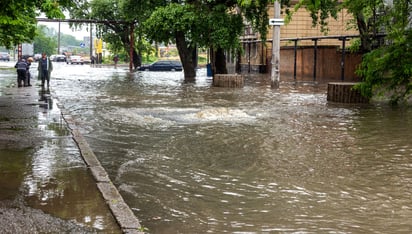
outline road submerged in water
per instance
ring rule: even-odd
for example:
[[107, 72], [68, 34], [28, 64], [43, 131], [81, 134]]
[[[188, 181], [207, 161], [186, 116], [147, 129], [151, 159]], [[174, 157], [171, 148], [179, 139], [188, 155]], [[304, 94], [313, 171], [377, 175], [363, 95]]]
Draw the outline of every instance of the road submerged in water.
[[121, 233], [119, 228], [101, 196], [91, 175], [84, 163], [68, 129], [61, 117], [60, 111], [48, 90], [35, 85], [36, 81], [32, 81], [33, 87], [17, 88], [15, 83], [16, 77], [15, 71], [10, 64], [0, 64], [6, 68], [0, 70], [0, 213], [0, 233], [97, 233], [103, 231], [113, 233]]
[[128, 204], [150, 233], [269, 233], [273, 232], [408, 233], [411, 229], [412, 161], [412, 111], [411, 107], [393, 108], [381, 103], [365, 105], [343, 105], [326, 102], [325, 84], [283, 82], [278, 90], [271, 89], [266, 79], [247, 77], [245, 88], [239, 89], [211, 88], [211, 81], [201, 70], [195, 83], [188, 84], [183, 81], [181, 73], [157, 73], [139, 72], [131, 74], [122, 69], [99, 68], [77, 65], [57, 64], [52, 83], [57, 100], [76, 121], [87, 141]]
[[56, 96], [80, 126], [80, 130], [128, 204], [151, 233], [200, 233], [329, 232], [353, 233], [360, 232], [405, 232], [412, 229], [410, 198], [412, 194], [412, 143], [412, 107], [393, 108], [383, 103], [356, 105], [330, 103], [326, 102], [326, 84], [312, 82], [281, 82], [280, 89], [272, 90], [266, 76], [246, 76], [245, 88], [233, 89], [211, 87], [211, 78], [205, 76], [205, 70], [200, 69], [195, 83], [185, 83], [181, 72], [138, 72], [131, 74], [125, 69], [101, 68], [61, 65], [55, 77]]

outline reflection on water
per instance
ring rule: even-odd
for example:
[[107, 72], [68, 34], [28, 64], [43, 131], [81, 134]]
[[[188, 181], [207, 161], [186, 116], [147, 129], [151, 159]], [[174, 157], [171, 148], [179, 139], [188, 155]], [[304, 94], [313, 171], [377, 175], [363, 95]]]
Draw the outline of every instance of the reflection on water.
[[[181, 73], [140, 72], [132, 75], [121, 69], [97, 69], [82, 67], [84, 72], [56, 78], [56, 93], [62, 103], [77, 120], [95, 153], [107, 170], [127, 202], [151, 233], [194, 233], [335, 232], [398, 233], [412, 230], [412, 206], [410, 200], [412, 193], [412, 108], [390, 108], [383, 104], [365, 105], [340, 105], [326, 102], [325, 84], [295, 83], [282, 83], [280, 90], [272, 90], [266, 80], [259, 77], [248, 77], [244, 89], [211, 88], [211, 81], [201, 69], [196, 84], [185, 84]], [[65, 74], [66, 66], [60, 66], [60, 74]]]
[[25, 170], [24, 166], [27, 162], [27, 150], [17, 151], [12, 151], [5, 149], [1, 149], [0, 152], [1, 157], [0, 158], [0, 170], [1, 174], [0, 179], [0, 201], [9, 200], [13, 200], [18, 194], [20, 185], [23, 180]]
[[25, 193], [25, 200], [31, 207], [40, 209], [47, 213], [69, 220], [74, 220], [79, 224], [114, 233], [119, 233], [118, 226], [115, 222], [108, 209], [103, 203], [101, 196], [91, 175], [81, 158], [77, 146], [72, 139], [69, 131], [61, 118], [60, 110], [52, 100], [49, 90], [41, 89], [39, 92], [39, 104], [44, 110], [38, 114], [38, 128], [44, 132], [43, 135], [47, 137], [37, 142], [33, 150], [31, 160], [28, 164], [31, 169], [25, 176], [23, 186]]

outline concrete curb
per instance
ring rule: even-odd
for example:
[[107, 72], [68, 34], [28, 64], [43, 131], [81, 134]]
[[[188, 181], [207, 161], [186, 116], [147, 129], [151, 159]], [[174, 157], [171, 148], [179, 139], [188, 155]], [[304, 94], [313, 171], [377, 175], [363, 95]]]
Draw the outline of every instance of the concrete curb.
[[80, 153], [87, 166], [90, 170], [96, 182], [98, 188], [121, 229], [123, 233], [130, 234], [145, 234], [141, 231], [142, 227], [139, 221], [130, 208], [124, 201], [117, 189], [113, 184], [104, 168], [103, 168], [88, 144], [77, 127], [73, 118], [64, 111], [64, 107], [59, 104], [57, 105], [61, 111], [61, 115], [70, 130], [74, 140], [79, 147]]

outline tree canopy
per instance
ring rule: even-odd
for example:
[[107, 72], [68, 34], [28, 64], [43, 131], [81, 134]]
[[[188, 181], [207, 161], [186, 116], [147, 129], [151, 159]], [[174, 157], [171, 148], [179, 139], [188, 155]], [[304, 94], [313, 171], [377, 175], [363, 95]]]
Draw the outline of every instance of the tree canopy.
[[240, 45], [239, 40], [243, 27], [241, 14], [229, 13], [226, 5], [215, 2], [207, 4], [196, 4], [193, 2], [190, 4], [181, 4], [173, 3], [156, 9], [144, 23], [145, 35], [152, 40], [166, 44], [176, 44], [185, 70], [185, 76], [191, 78], [195, 76], [195, 62], [192, 58], [192, 54], [196, 47], [208, 47], [212, 49], [222, 49], [227, 50], [239, 48]]
[[[97, 34], [109, 42], [114, 50], [128, 51], [132, 45], [138, 49], [133, 55], [135, 59], [139, 57], [148, 40], [166, 44], [175, 43], [184, 67], [186, 77], [192, 78], [196, 75], [193, 55], [197, 46], [210, 48], [212, 67], [219, 73], [226, 73], [225, 54], [226, 50], [240, 51], [239, 38], [243, 32], [244, 20], [248, 21], [264, 41], [267, 35], [268, 7], [272, 0], [253, 1], [249, 0], [172, 0], [78, 0], [74, 1], [64, 0], [24, 0], [20, 1], [4, 0], [0, 12], [0, 44], [8, 48], [23, 42], [32, 41], [36, 33], [36, 17], [43, 13], [49, 18], [65, 18], [61, 10], [70, 9], [71, 18], [107, 20], [107, 22], [99, 26]], [[411, 30], [411, 0], [346, 0], [342, 1], [332, 0], [299, 0], [295, 6], [295, 10], [303, 7], [309, 11], [314, 25], [320, 24], [322, 31], [327, 32], [329, 17], [336, 18], [338, 11], [344, 8], [354, 17], [353, 26], [359, 30], [361, 41], [360, 52], [366, 54], [358, 73], [364, 81], [358, 87], [364, 95], [371, 97], [380, 91], [390, 94], [393, 104], [406, 99], [411, 96], [412, 56], [410, 50], [412, 41]], [[131, 37], [131, 25], [136, 26], [134, 33], [137, 43]], [[290, 0], [281, 0], [281, 6], [289, 5]], [[115, 21], [130, 22], [130, 24], [117, 24]], [[135, 67], [139, 65], [139, 61], [134, 61]], [[383, 41], [383, 34], [387, 35]]]
[[385, 43], [379, 47], [364, 55], [364, 58], [358, 73], [363, 79], [363, 82], [357, 86], [364, 96], [371, 97], [375, 95], [379, 96], [381, 95], [390, 97], [390, 103], [395, 104], [408, 101], [412, 94], [412, 24], [411, 20], [412, 2], [408, 0], [400, 0], [395, 2], [393, 6], [385, 9], [385, 18], [381, 21], [386, 34]]
[[[100, 20], [103, 22], [96, 25], [97, 29], [96, 36], [103, 39], [105, 42], [109, 43], [112, 50], [117, 53], [123, 51], [128, 55], [130, 51], [130, 47], [137, 48], [133, 50], [133, 63], [135, 68], [141, 65], [141, 51], [146, 49], [146, 44], [142, 35], [140, 26], [144, 20], [153, 10], [155, 8], [160, 5], [161, 0], [153, 0], [149, 1], [139, 0], [93, 0], [89, 1], [81, 0], [76, 2], [70, 11], [71, 18], [78, 19], [89, 19]], [[132, 41], [130, 37], [132, 31], [132, 26], [138, 26], [133, 28], [134, 32], [134, 40]]]
[[45, 52], [45, 53], [50, 55], [55, 53], [55, 49], [57, 46], [57, 40], [47, 35], [48, 28], [47, 27], [43, 25], [39, 25], [36, 30], [36, 35], [34, 38], [34, 43], [33, 41], [34, 49], [34, 53], [41, 53]]
[[359, 32], [361, 44], [359, 53], [364, 54], [363, 61], [357, 72], [363, 81], [355, 87], [360, 90], [363, 95], [370, 98], [374, 96], [389, 96], [392, 104], [406, 101], [411, 97], [412, 93], [412, 24], [412, 0], [344, 0], [342, 4], [337, 4], [337, 0], [301, 0], [297, 7], [305, 6], [311, 13], [314, 24], [321, 24], [327, 31], [327, 21], [323, 21], [328, 14], [334, 18], [336, 10], [347, 9], [349, 13], [354, 17], [353, 26], [357, 28]]
[[69, 6], [73, 2], [68, 0], [22, 0], [18, 1], [10, 0], [2, 0], [2, 6], [0, 9], [0, 44], [8, 48], [21, 43], [32, 41], [35, 35], [36, 29], [36, 17], [43, 13], [49, 18], [64, 18], [62, 11], [65, 7]]

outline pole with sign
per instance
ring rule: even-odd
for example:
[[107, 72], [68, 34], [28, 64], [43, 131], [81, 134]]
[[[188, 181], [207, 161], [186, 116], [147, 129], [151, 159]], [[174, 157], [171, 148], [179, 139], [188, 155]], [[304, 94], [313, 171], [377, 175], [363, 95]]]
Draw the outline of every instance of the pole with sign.
[[272, 59], [271, 64], [272, 62], [271, 77], [271, 87], [274, 88], [279, 88], [280, 76], [280, 68], [279, 70], [280, 64], [280, 26], [284, 24], [284, 20], [280, 18], [280, 5], [279, 0], [275, 0], [274, 3], [274, 19], [270, 19], [268, 24], [273, 26], [272, 43]]
[[103, 46], [102, 43], [103, 45], [102, 39], [95, 39], [94, 46], [95, 44], [95, 52], [97, 57], [96, 58], [96, 64], [101, 64], [102, 62], [102, 50]]

